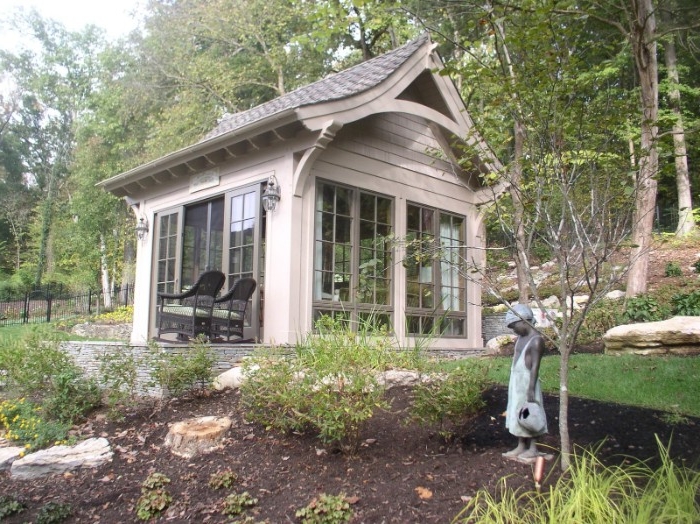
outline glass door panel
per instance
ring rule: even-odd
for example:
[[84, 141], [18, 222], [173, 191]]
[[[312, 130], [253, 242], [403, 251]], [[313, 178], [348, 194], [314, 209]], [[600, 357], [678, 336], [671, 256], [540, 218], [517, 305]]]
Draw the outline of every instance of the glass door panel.
[[192, 285], [203, 271], [214, 270], [222, 270], [223, 243], [224, 207], [224, 199], [220, 198], [216, 200], [196, 204], [185, 208], [182, 263], [182, 284], [184, 289]]

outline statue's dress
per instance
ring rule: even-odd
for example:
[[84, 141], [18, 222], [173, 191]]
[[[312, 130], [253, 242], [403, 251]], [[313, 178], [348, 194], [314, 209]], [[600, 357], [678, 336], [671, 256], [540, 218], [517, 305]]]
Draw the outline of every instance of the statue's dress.
[[[527, 392], [530, 379], [530, 371], [525, 364], [525, 356], [527, 351], [529, 351], [530, 339], [519, 355], [517, 359], [514, 357], [511, 368], [508, 392], [508, 400], [506, 414], [506, 427], [512, 435], [525, 438], [532, 438], [547, 433], [546, 418], [545, 421], [545, 429], [540, 433], [534, 434], [529, 431], [520, 425], [518, 421], [518, 413], [522, 405], [527, 402]], [[535, 401], [543, 407], [543, 398], [540, 379], [538, 377], [535, 387]]]

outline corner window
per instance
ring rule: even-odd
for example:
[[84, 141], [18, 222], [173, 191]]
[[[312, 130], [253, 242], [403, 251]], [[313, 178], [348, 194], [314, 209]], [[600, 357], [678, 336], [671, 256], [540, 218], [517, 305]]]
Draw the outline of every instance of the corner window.
[[392, 231], [392, 201], [389, 197], [319, 181], [316, 192], [315, 219], [314, 278], [313, 283], [314, 320], [323, 315], [343, 318], [351, 322], [371, 322], [376, 325], [391, 326], [392, 305], [391, 300], [391, 252], [386, 239]]
[[408, 203], [407, 210], [407, 251], [404, 261], [406, 272], [406, 320], [408, 333], [414, 335], [439, 334], [443, 336], [464, 336], [466, 332], [466, 280], [463, 274], [463, 262], [465, 258], [465, 221], [464, 217], [427, 207]]

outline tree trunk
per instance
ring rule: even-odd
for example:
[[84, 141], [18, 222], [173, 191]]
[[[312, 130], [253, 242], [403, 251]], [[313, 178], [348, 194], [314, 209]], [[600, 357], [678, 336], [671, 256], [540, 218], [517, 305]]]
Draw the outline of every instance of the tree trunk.
[[528, 274], [528, 262], [526, 254], [526, 246], [524, 220], [525, 216], [524, 207], [522, 202], [520, 186], [522, 182], [522, 161], [524, 142], [524, 131], [522, 122], [516, 120], [514, 126], [514, 166], [511, 176], [511, 184], [510, 189], [513, 202], [514, 212], [514, 231], [516, 250], [516, 267], [519, 295], [519, 302], [525, 304], [529, 303], [530, 293], [530, 284]]
[[106, 244], [102, 233], [100, 236], [100, 246], [101, 262], [100, 266], [101, 274], [101, 281], [103, 296], [103, 302], [105, 309], [112, 310], [112, 303], [111, 282], [109, 276], [109, 270], [107, 262], [106, 249]]
[[656, 26], [652, 0], [631, 0], [632, 5], [630, 38], [632, 42], [636, 67], [640, 82], [642, 110], [641, 129], [641, 140], [639, 156], [639, 169], [637, 179], [637, 189], [632, 238], [633, 248], [630, 255], [630, 268], [628, 274], [626, 296], [633, 297], [646, 292], [649, 254], [652, 237], [657, 191], [657, 183], [655, 177], [658, 171], [657, 129], [658, 101], [658, 71], [655, 40]]
[[[678, 87], [679, 81], [675, 43], [675, 37], [672, 32], [664, 48], [664, 55], [668, 79], [671, 86], [669, 94], [669, 102], [675, 118], [673, 129], [674, 157], [675, 161], [678, 202], [678, 222], [676, 232], [676, 236], [684, 236], [692, 232], [695, 226], [692, 210], [692, 197], [685, 140], [684, 127], [681, 110], [681, 95]], [[665, 22], [668, 18], [668, 11], [661, 10]]]
[[562, 471], [566, 471], [570, 467], [571, 447], [568, 423], [568, 415], [569, 399], [568, 382], [569, 348], [566, 342], [562, 341], [560, 364], [559, 397], [559, 431], [561, 447], [561, 467]]

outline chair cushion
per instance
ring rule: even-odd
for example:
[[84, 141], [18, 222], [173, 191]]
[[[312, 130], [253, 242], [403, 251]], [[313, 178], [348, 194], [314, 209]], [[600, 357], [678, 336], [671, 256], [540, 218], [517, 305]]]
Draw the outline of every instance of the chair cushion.
[[241, 320], [242, 316], [240, 312], [236, 311], [230, 311], [227, 309], [221, 309], [215, 308], [213, 311], [213, 318], [225, 320], [229, 318], [230, 313], [230, 319], [235, 320]]
[[[184, 317], [191, 318], [194, 313], [194, 308], [190, 306], [185, 306], [174, 304], [165, 304], [162, 309], [162, 313]], [[197, 308], [196, 315], [198, 317], [203, 317], [208, 318], [210, 313], [208, 308]]]

